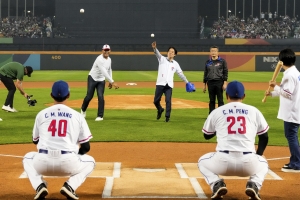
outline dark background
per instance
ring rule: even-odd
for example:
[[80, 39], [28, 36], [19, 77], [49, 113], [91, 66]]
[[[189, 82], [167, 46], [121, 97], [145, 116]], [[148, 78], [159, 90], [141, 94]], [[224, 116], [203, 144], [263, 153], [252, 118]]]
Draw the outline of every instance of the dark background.
[[[199, 0], [56, 0], [56, 14], [55, 21], [67, 29], [69, 34], [76, 37], [114, 37], [149, 38], [151, 33], [154, 33], [156, 37], [181, 37], [194, 38], [198, 37], [198, 4]], [[86, 11], [83, 14], [78, 11], [82, 8]]]
[[[179, 51], [208, 51], [211, 45], [216, 45], [220, 46], [220, 51], [248, 52], [253, 51], [277, 51], [283, 48], [290, 47], [296, 51], [300, 51], [299, 39], [294, 42], [285, 42], [285, 40], [279, 44], [273, 43], [265, 46], [259, 45], [254, 46], [240, 45], [225, 45], [224, 40], [218, 39], [212, 40], [200, 39], [200, 29], [199, 16], [205, 19], [204, 21], [205, 27], [210, 27], [214, 21], [218, 19], [218, 9], [220, 6], [220, 16], [226, 17], [227, 13], [227, 0], [34, 0], [34, 16], [48, 16], [52, 19], [53, 27], [53, 31], [59, 29], [66, 33], [66, 38], [38, 38], [34, 39], [26, 38], [13, 38], [13, 44], [0, 44], [0, 49], [4, 50], [53, 51], [100, 51], [104, 43], [111, 44], [114, 51], [151, 51], [151, 41], [156, 40], [160, 48], [165, 49], [172, 45], [178, 48]], [[1, 18], [8, 16], [8, 3], [10, 3], [10, 16], [16, 16], [16, 2], [18, 2], [18, 16], [25, 16], [25, 0], [1, 0]], [[244, 0], [245, 4], [245, 13], [243, 13], [243, 0], [228, 0], [228, 10], [232, 10], [231, 14], [235, 14], [235, 1], [236, 3], [236, 15], [240, 17], [244, 15], [246, 19], [251, 14], [252, 4], [252, 0]], [[277, 1], [278, 1], [278, 15], [285, 15], [285, 0], [265, 0], [261, 0], [261, 11], [268, 12], [268, 2], [270, 1], [270, 10], [273, 14], [277, 9]], [[294, 4], [294, 0], [287, 0], [287, 5], [286, 14], [293, 18]], [[260, 0], [253, 0], [254, 7], [253, 12], [254, 17], [260, 15]], [[32, 11], [26, 16], [33, 16], [33, 0], [27, 0], [26, 11]], [[296, 0], [295, 16], [300, 15], [300, 1]], [[82, 7], [85, 11], [83, 14], [79, 12]], [[151, 32], [155, 34], [155, 38], [150, 37]]]

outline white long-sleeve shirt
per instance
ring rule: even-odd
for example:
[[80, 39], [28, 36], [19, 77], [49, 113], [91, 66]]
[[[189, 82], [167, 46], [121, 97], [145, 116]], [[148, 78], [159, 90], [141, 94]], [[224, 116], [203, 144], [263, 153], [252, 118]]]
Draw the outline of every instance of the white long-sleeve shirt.
[[275, 91], [271, 91], [272, 97], [280, 96], [280, 102], [278, 114], [277, 118], [287, 122], [290, 122], [300, 124], [300, 73], [295, 66], [291, 66], [291, 67], [284, 71], [283, 74], [284, 74], [281, 82], [280, 86], [275, 85], [274, 90]]
[[96, 59], [89, 73], [94, 80], [97, 81], [104, 81], [105, 79], [105, 78], [111, 83], [115, 82], [114, 81], [112, 78], [111, 60], [111, 59], [109, 56], [106, 60], [103, 56], [103, 53], [96, 58]]
[[172, 89], [174, 86], [174, 80], [173, 82], [174, 76], [175, 71], [181, 79], [182, 80], [187, 83], [188, 83], [188, 81], [182, 71], [179, 65], [175, 60], [169, 61], [167, 57], [162, 56], [158, 50], [159, 49], [154, 49], [154, 52], [157, 58], [159, 63], [157, 80], [156, 85], [160, 85], [165, 86], [167, 83]]

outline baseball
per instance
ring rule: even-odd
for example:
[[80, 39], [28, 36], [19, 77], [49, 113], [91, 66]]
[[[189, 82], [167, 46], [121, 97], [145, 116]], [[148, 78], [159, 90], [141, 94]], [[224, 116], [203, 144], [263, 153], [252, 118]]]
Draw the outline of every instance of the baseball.
[[84, 9], [80, 9], [80, 13], [84, 13]]
[[154, 34], [152, 32], [151, 37], [154, 37]]

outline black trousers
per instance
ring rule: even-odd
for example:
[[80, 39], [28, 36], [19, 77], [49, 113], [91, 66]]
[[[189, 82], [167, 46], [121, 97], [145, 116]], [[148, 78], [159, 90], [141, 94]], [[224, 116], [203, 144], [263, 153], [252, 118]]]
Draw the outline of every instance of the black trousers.
[[154, 99], [154, 104], [158, 111], [159, 109], [159, 112], [162, 108], [161, 104], [160, 103], [162, 95], [163, 93], [165, 96], [166, 109], [165, 116], [166, 118], [170, 118], [171, 110], [171, 104], [172, 92], [172, 88], [167, 84], [166, 86], [156, 85], [156, 87]]
[[87, 92], [86, 96], [83, 101], [83, 103], [81, 107], [82, 111], [86, 111], [87, 108], [94, 95], [95, 90], [97, 91], [98, 101], [98, 111], [97, 116], [99, 117], [103, 117], [104, 115], [104, 107], [105, 103], [104, 98], [105, 84], [105, 80], [103, 81], [95, 81], [89, 74], [88, 79]]
[[207, 83], [209, 95], [209, 113], [211, 113], [215, 108], [216, 98], [217, 96], [218, 103], [218, 107], [224, 105], [223, 96], [223, 87], [222, 89], [224, 82], [223, 80], [210, 80], [212, 81], [208, 81]]
[[7, 89], [8, 91], [7, 97], [4, 104], [6, 106], [11, 106], [9, 107], [13, 108], [13, 105], [14, 95], [16, 91], [16, 87], [12, 78], [7, 77], [2, 75], [1, 73], [0, 75], [0, 79], [1, 81]]

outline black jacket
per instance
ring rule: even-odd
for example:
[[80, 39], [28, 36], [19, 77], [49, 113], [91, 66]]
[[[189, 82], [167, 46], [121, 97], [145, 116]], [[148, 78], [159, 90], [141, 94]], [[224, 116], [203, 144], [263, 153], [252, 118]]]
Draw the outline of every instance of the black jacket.
[[210, 59], [206, 61], [205, 65], [205, 69], [204, 74], [203, 83], [206, 83], [211, 80], [220, 80], [227, 81], [228, 77], [228, 70], [226, 61], [223, 58], [219, 57], [215, 60]]

